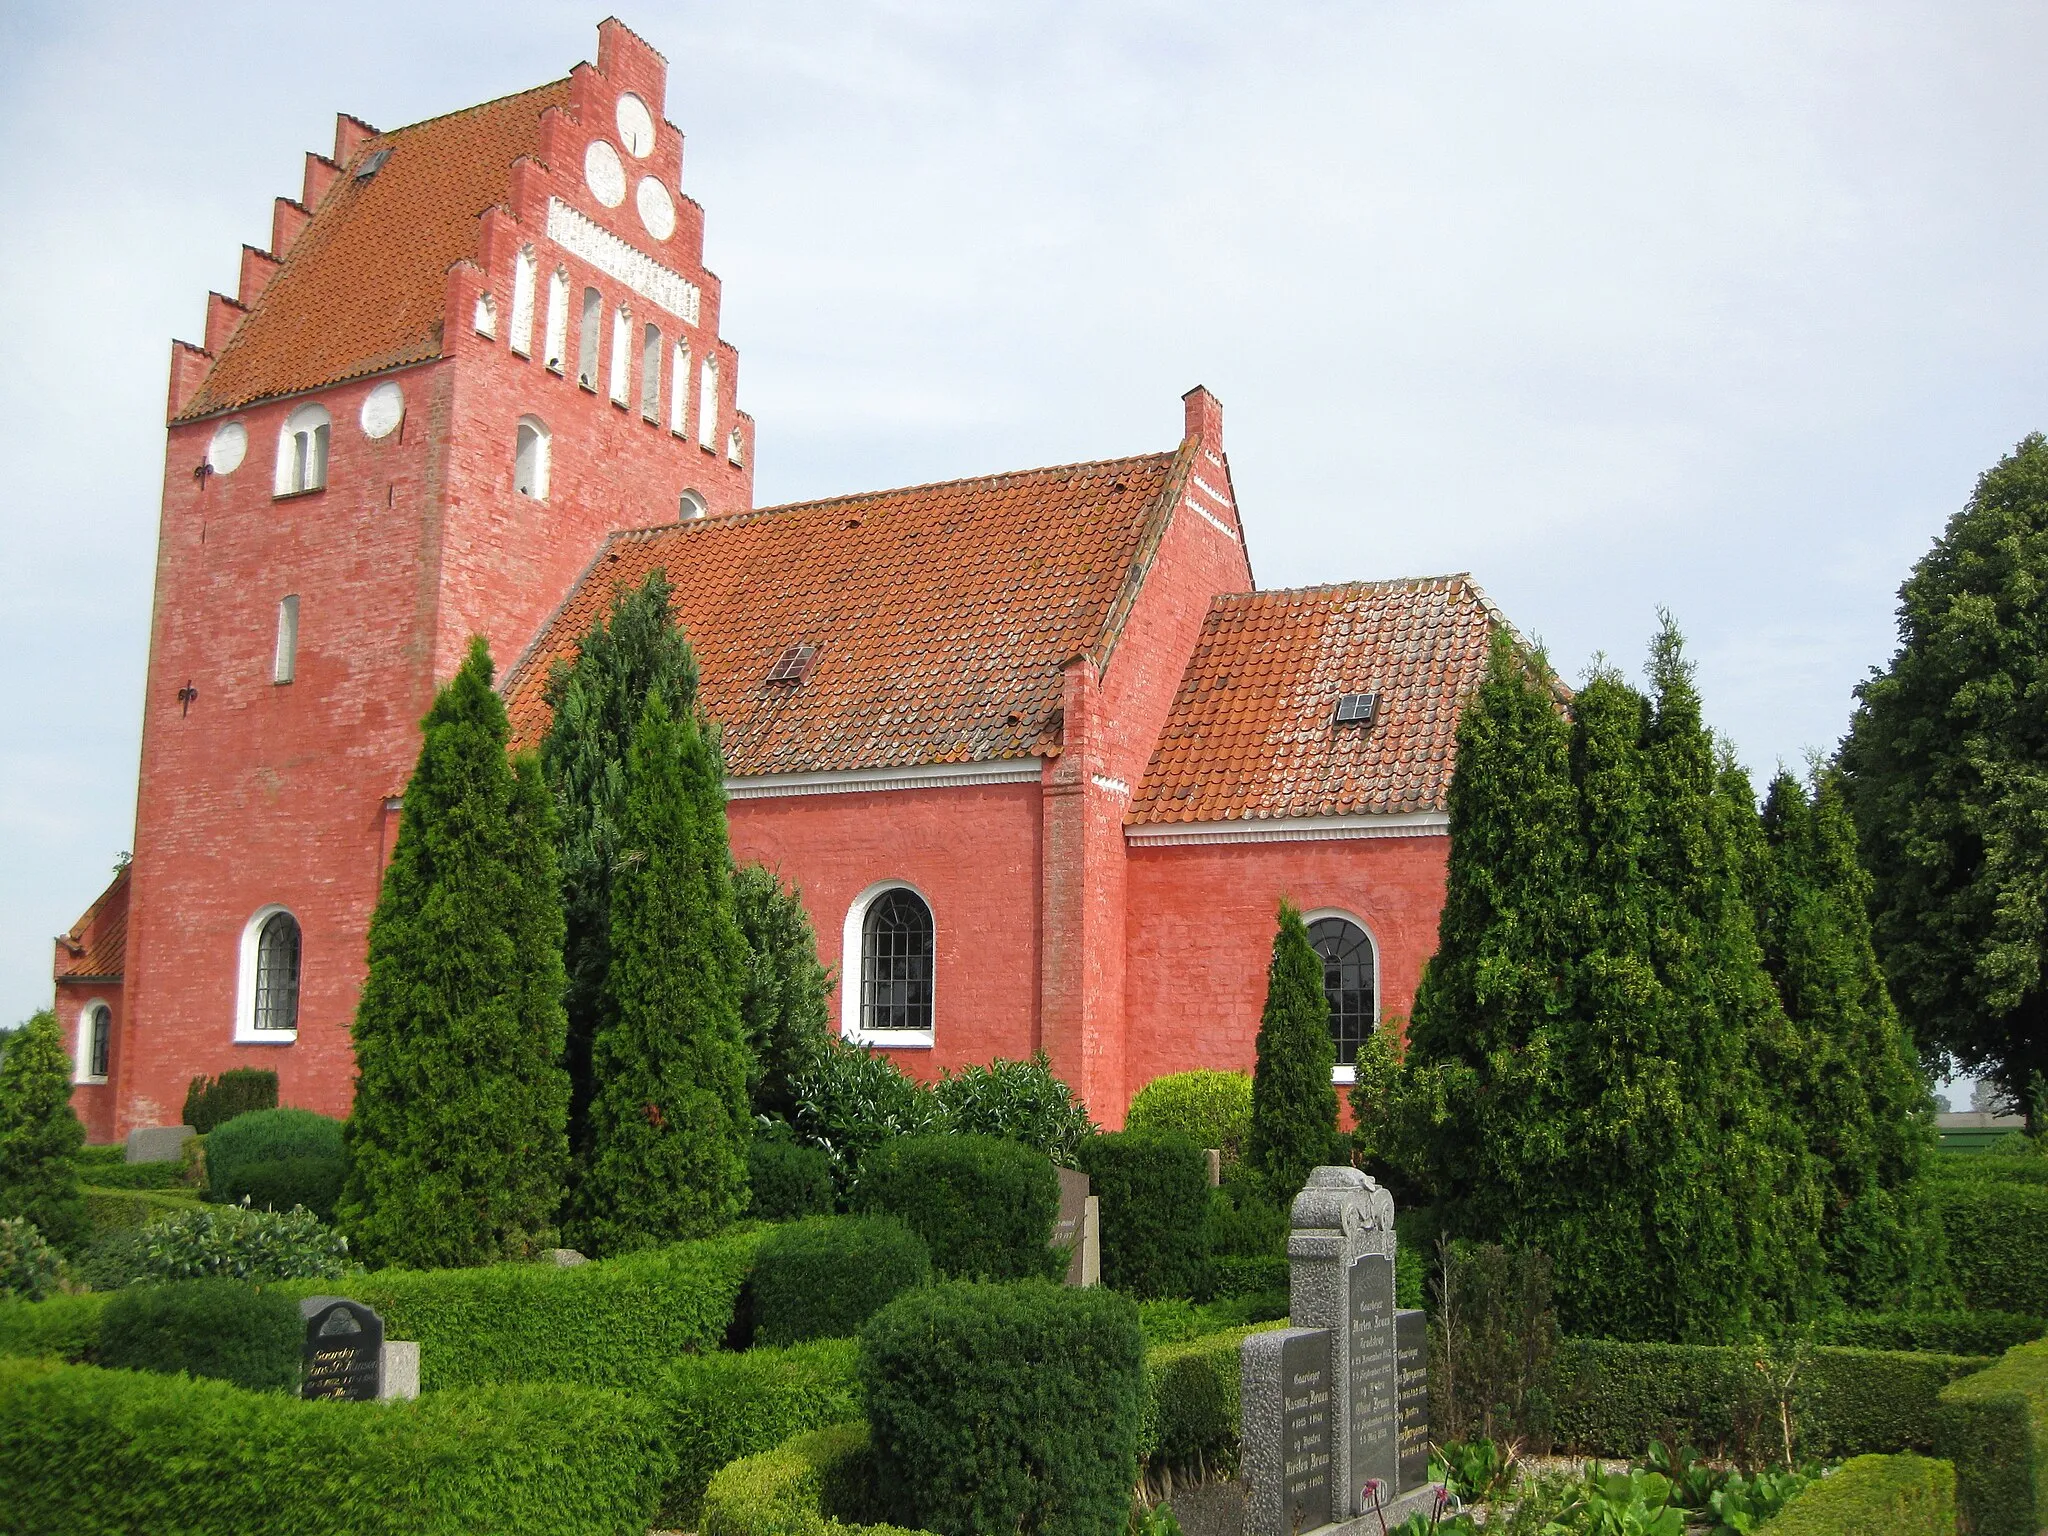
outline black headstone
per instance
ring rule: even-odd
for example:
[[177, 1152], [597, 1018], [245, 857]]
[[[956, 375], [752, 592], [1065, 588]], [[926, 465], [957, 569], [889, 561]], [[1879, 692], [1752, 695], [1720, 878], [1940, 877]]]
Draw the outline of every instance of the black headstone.
[[1281, 1379], [1283, 1405], [1281, 1454], [1284, 1483], [1284, 1506], [1292, 1531], [1307, 1532], [1336, 1518], [1331, 1489], [1332, 1430], [1335, 1420], [1332, 1386], [1331, 1338], [1325, 1330], [1288, 1339], [1282, 1348]]
[[1398, 1467], [1397, 1492], [1404, 1494], [1428, 1483], [1430, 1435], [1428, 1383], [1428, 1335], [1426, 1314], [1419, 1310], [1402, 1310], [1395, 1313], [1397, 1369]]
[[311, 1297], [300, 1305], [305, 1328], [302, 1362], [302, 1398], [374, 1402], [381, 1395], [384, 1325], [378, 1314], [368, 1307], [341, 1297]]
[[1382, 1483], [1381, 1498], [1393, 1497], [1397, 1455], [1394, 1277], [1394, 1262], [1390, 1255], [1366, 1254], [1353, 1261], [1350, 1274], [1349, 1363], [1350, 1415], [1350, 1468], [1355, 1494], [1371, 1479]]

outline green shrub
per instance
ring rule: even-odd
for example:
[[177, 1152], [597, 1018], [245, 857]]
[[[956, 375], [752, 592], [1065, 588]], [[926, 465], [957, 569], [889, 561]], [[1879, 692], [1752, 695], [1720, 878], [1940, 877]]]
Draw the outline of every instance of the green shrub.
[[944, 1276], [999, 1279], [1058, 1278], [1065, 1273], [1069, 1257], [1049, 1244], [1058, 1209], [1059, 1181], [1052, 1163], [1043, 1153], [991, 1136], [900, 1136], [877, 1147], [863, 1166], [857, 1203], [863, 1210], [896, 1216], [927, 1242], [935, 1271]]
[[725, 1338], [762, 1233], [749, 1229], [568, 1268], [542, 1263], [507, 1263], [484, 1268], [424, 1271], [384, 1270], [326, 1283], [297, 1282], [278, 1288], [296, 1298], [332, 1292], [369, 1305], [386, 1321], [387, 1336], [421, 1343], [422, 1387], [428, 1391], [506, 1382], [554, 1381], [646, 1390], [684, 1355], [717, 1350]]
[[96, 1359], [102, 1366], [219, 1379], [253, 1391], [290, 1390], [297, 1384], [305, 1330], [296, 1305], [290, 1298], [231, 1279], [198, 1279], [158, 1285], [133, 1286], [113, 1294], [102, 1314]]
[[932, 1133], [942, 1129], [940, 1112], [932, 1091], [902, 1074], [886, 1056], [832, 1036], [790, 1075], [794, 1105], [790, 1121], [800, 1140], [825, 1152], [832, 1163], [835, 1182], [844, 1195], [857, 1188], [866, 1159], [874, 1150], [897, 1136]]
[[1059, 1166], [1073, 1167], [1075, 1148], [1096, 1130], [1083, 1103], [1074, 1097], [1071, 1087], [1053, 1074], [1042, 1051], [1027, 1061], [994, 1060], [988, 1065], [943, 1070], [932, 1091], [944, 1129], [956, 1135], [987, 1135], [1021, 1143], [1046, 1154]]
[[1329, 1026], [1330, 1007], [1324, 989], [1324, 962], [1312, 946], [1299, 911], [1285, 899], [1280, 903], [1256, 1048], [1252, 1113], [1243, 1156], [1244, 1167], [1276, 1201], [1292, 1201], [1314, 1167], [1343, 1160], [1339, 1151], [1349, 1152], [1337, 1130], [1338, 1102], [1331, 1080], [1335, 1057]]
[[1291, 1264], [1284, 1255], [1245, 1256], [1239, 1255], [1211, 1256], [1208, 1264], [1206, 1294], [1213, 1299], [1261, 1296], [1277, 1291], [1286, 1292], [1291, 1284]]
[[96, 1174], [110, 1167], [130, 1166], [125, 1163], [125, 1147], [122, 1143], [86, 1144], [78, 1150], [76, 1161], [83, 1175]]
[[1144, 1357], [1144, 1408], [1137, 1453], [1143, 1462], [1201, 1476], [1228, 1475], [1235, 1471], [1239, 1447], [1240, 1405], [1240, 1347], [1244, 1338], [1262, 1329], [1252, 1325], [1149, 1349]]
[[1765, 1529], [1779, 1536], [1953, 1536], [1956, 1529], [1956, 1470], [1949, 1462], [1910, 1455], [1872, 1455], [1858, 1456], [1798, 1494]]
[[1990, 1152], [1937, 1151], [1930, 1162], [1929, 1178], [1937, 1182], [2008, 1182], [2048, 1184], [2048, 1159], [2030, 1144], [2025, 1153], [2017, 1156]]
[[1100, 1200], [1102, 1281], [1113, 1288], [1139, 1298], [1196, 1295], [1204, 1280], [1203, 1226], [1211, 1200], [1204, 1151], [1183, 1135], [1171, 1132], [1131, 1131], [1089, 1138], [1078, 1147], [1076, 1163], [1090, 1178], [1089, 1192]]
[[861, 1373], [874, 1435], [875, 1478], [889, 1518], [958, 1536], [972, 1532], [1030, 1530], [1045, 1536], [1120, 1536], [1128, 1516], [1143, 1406], [1142, 1346], [1135, 1305], [1103, 1289], [1068, 1289], [1042, 1282], [1008, 1285], [956, 1282], [902, 1295], [872, 1318], [861, 1334]]
[[1989, 1368], [1948, 1385], [1939, 1395], [1937, 1450], [1955, 1464], [1960, 1518], [1978, 1536], [2030, 1536], [2048, 1526], [2048, 1342], [2017, 1346]]
[[344, 1159], [301, 1158], [247, 1164], [239, 1166], [231, 1199], [246, 1200], [253, 1209], [286, 1212], [302, 1207], [324, 1222], [331, 1223], [346, 1174]]
[[884, 1216], [852, 1217], [825, 1216], [785, 1225], [770, 1233], [759, 1248], [752, 1276], [752, 1298], [758, 1340], [775, 1347], [811, 1338], [851, 1338], [866, 1320], [899, 1293], [930, 1281], [931, 1253], [923, 1239], [899, 1220]]
[[195, 1212], [204, 1209], [204, 1203], [195, 1195], [168, 1190], [118, 1189], [87, 1186], [83, 1190], [89, 1226], [96, 1236], [135, 1230], [175, 1214]]
[[820, 1148], [757, 1138], [749, 1149], [748, 1166], [752, 1216], [773, 1222], [832, 1213], [835, 1196], [830, 1159]]
[[[142, 1228], [130, 1253], [129, 1268], [120, 1283], [142, 1280], [163, 1281], [217, 1276], [254, 1282], [339, 1278], [348, 1268], [348, 1242], [305, 1210], [282, 1214], [230, 1206], [209, 1206], [169, 1215]], [[137, 1195], [128, 1198], [162, 1200], [170, 1197]]]
[[1498, 1245], [1461, 1242], [1447, 1245], [1432, 1288], [1436, 1304], [1429, 1321], [1430, 1392], [1433, 1410], [1432, 1429], [1444, 1440], [1543, 1440], [1548, 1437], [1555, 1405], [1550, 1392], [1558, 1340], [1550, 1260], [1538, 1249], [1510, 1253]]
[[1290, 1265], [1285, 1253], [1289, 1221], [1288, 1207], [1268, 1199], [1251, 1178], [1228, 1179], [1223, 1187], [1211, 1191], [1203, 1225], [1202, 1243], [1208, 1254], [1206, 1294], [1215, 1297], [1246, 1295], [1290, 1287]]
[[702, 1536], [916, 1536], [892, 1525], [844, 1525], [837, 1516], [863, 1517], [874, 1501], [871, 1452], [866, 1424], [846, 1423], [802, 1434], [772, 1449], [731, 1463], [716, 1475], [705, 1495]]
[[24, 1217], [0, 1218], [0, 1298], [38, 1301], [54, 1292], [65, 1276], [65, 1266], [61, 1258], [32, 1223]]
[[342, 1122], [309, 1110], [293, 1108], [272, 1108], [246, 1112], [209, 1135], [206, 1144], [208, 1191], [215, 1200], [236, 1201], [248, 1192], [244, 1170], [257, 1164], [306, 1159], [333, 1163], [344, 1159]]
[[1815, 1338], [1818, 1343], [1873, 1350], [1920, 1351], [1958, 1355], [1995, 1356], [2018, 1344], [2033, 1341], [2048, 1332], [2048, 1319], [1995, 1311], [1847, 1313], [1822, 1323]]
[[96, 1355], [101, 1317], [111, 1295], [97, 1294], [54, 1295], [42, 1301], [0, 1300], [0, 1357], [52, 1357], [75, 1363], [90, 1360]]
[[16, 1217], [30, 1220], [44, 1239], [62, 1251], [72, 1252], [89, 1237], [76, 1160], [85, 1135], [70, 1102], [72, 1065], [53, 1011], [44, 1008], [25, 1022], [0, 1060], [0, 1218]]
[[221, 1382], [28, 1361], [0, 1361], [0, 1530], [99, 1533], [171, 1530], [205, 1536], [467, 1536], [483, 1532], [548, 1532], [552, 1536], [643, 1536], [654, 1512], [664, 1460], [657, 1409], [625, 1394], [558, 1385], [506, 1387], [426, 1396], [403, 1403], [313, 1403], [280, 1394], [249, 1394]]
[[1933, 1184], [1932, 1193], [1946, 1236], [1949, 1272], [1967, 1308], [1998, 1310], [2048, 1317], [2048, 1186], [1988, 1179], [1968, 1183], [1946, 1182]]
[[1178, 1132], [1202, 1148], [1218, 1148], [1226, 1170], [1238, 1162], [1251, 1123], [1252, 1079], [1248, 1073], [1198, 1069], [1155, 1078], [1137, 1092], [1126, 1114], [1125, 1129]]
[[180, 1188], [184, 1181], [184, 1169], [180, 1162], [127, 1163], [118, 1159], [80, 1161], [81, 1182], [89, 1189], [136, 1191], [168, 1191]]
[[189, 1085], [181, 1122], [204, 1136], [241, 1115], [276, 1109], [278, 1102], [278, 1077], [275, 1071], [250, 1068], [236, 1068], [223, 1071], [217, 1079], [203, 1075], [193, 1078]]
[[830, 1339], [783, 1349], [765, 1348], [687, 1356], [676, 1362], [645, 1395], [662, 1406], [668, 1441], [678, 1455], [663, 1497], [663, 1519], [687, 1527], [697, 1526], [706, 1487], [720, 1468], [741, 1458], [774, 1449], [795, 1434], [858, 1418], [862, 1412], [857, 1347], [851, 1339]]

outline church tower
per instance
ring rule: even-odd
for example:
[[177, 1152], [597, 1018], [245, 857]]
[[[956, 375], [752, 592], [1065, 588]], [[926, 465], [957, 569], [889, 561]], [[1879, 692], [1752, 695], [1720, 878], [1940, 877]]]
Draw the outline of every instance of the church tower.
[[481, 633], [504, 676], [614, 531], [750, 509], [753, 422], [736, 408], [737, 354], [719, 337], [719, 281], [702, 266], [703, 210], [681, 194], [682, 134], [664, 119], [666, 61], [615, 19], [600, 25], [597, 61], [552, 84], [387, 133], [342, 115], [331, 157], [308, 154], [301, 197], [277, 200], [268, 250], [243, 247], [238, 292], [209, 296], [203, 346], [175, 342], [133, 864], [118, 883], [127, 918], [120, 971], [89, 958], [94, 936], [73, 936], [75, 983], [60, 971], [58, 1005], [67, 1029], [103, 1027], [76, 1100], [96, 1141], [179, 1119], [188, 1079], [235, 1065], [276, 1069], [283, 1102], [344, 1114], [353, 1076], [350, 1020], [365, 971], [365, 937], [430, 699]]

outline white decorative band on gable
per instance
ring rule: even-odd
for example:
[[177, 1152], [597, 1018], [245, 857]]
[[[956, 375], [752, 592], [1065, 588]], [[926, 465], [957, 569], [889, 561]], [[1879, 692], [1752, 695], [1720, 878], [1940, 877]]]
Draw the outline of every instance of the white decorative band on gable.
[[1448, 814], [1443, 812], [1350, 815], [1137, 825], [1125, 828], [1128, 843], [1138, 846], [1268, 842], [1431, 836], [1448, 835]]
[[1234, 541], [1238, 538], [1234, 530], [1189, 495], [1185, 499], [1185, 504], [1213, 527]]
[[1039, 782], [1042, 777], [1042, 759], [1033, 758], [987, 762], [951, 763], [808, 773], [769, 774], [729, 778], [723, 783], [728, 800], [827, 794], [963, 787], [983, 785]]
[[1091, 782], [1097, 788], [1129, 797], [1131, 791], [1129, 785], [1122, 780], [1102, 775], [1091, 775]]
[[1232, 504], [1229, 497], [1222, 492], [1211, 486], [1196, 473], [1191, 476], [1193, 484], [1214, 500], [1219, 505], [1228, 509]]
[[699, 323], [700, 290], [680, 274], [661, 264], [558, 199], [550, 198], [545, 232], [548, 238], [644, 298], [693, 325]]

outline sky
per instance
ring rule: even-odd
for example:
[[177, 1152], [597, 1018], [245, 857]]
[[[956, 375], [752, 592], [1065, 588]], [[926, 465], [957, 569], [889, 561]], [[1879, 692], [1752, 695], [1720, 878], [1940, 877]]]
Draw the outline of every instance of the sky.
[[[647, 0], [621, 16], [670, 59], [668, 115], [686, 134], [684, 190], [702, 202], [755, 446], [760, 503], [1168, 448], [1180, 437], [1180, 393], [1200, 382], [1216, 392], [1255, 574], [1263, 587], [1468, 571], [1571, 678], [1601, 655], [1633, 672], [1664, 607], [1688, 636], [1708, 714], [1760, 780], [1838, 742], [1859, 681], [1895, 647], [1895, 589], [1988, 465], [2048, 419], [2048, 202], [2038, 186], [2048, 134], [2048, 9], [2033, 3], [1384, 3], [687, 3]], [[598, 10], [529, 1], [361, 0], [344, 14], [242, 4], [6, 3], [0, 13], [0, 328], [9, 343], [0, 399], [0, 652], [12, 657], [0, 735], [0, 1018], [47, 1003], [51, 947], [130, 846], [171, 337], [200, 337], [207, 289], [233, 290], [240, 244], [267, 242], [272, 197], [298, 194], [303, 151], [331, 149], [336, 110], [390, 128], [555, 78], [594, 53]]]

